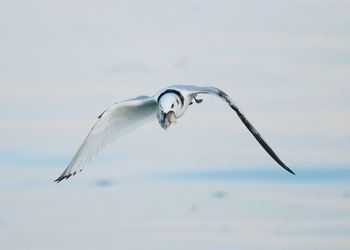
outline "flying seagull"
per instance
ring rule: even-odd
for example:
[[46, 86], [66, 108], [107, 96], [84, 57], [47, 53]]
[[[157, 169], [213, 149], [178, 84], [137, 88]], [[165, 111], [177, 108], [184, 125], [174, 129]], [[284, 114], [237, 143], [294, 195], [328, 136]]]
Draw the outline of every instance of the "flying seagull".
[[55, 180], [57, 183], [74, 175], [82, 170], [86, 164], [96, 156], [106, 145], [142, 125], [152, 120], [156, 117], [161, 127], [166, 130], [182, 116], [190, 105], [194, 103], [200, 104], [203, 99], [198, 99], [196, 95], [203, 94], [210, 94], [219, 97], [229, 105], [236, 113], [243, 123], [255, 138], [271, 157], [282, 167], [290, 173], [295, 174], [292, 170], [286, 166], [274, 152], [227, 94], [218, 88], [212, 87], [204, 87], [185, 85], [173, 85], [160, 91], [153, 96], [141, 96], [116, 103], [99, 115], [97, 121], [76, 153], [68, 166], [60, 176]]

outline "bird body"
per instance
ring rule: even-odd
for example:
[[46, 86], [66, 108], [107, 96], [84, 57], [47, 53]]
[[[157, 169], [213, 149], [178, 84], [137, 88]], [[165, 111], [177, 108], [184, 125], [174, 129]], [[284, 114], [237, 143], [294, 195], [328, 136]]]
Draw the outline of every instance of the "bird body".
[[146, 96], [142, 96], [116, 103], [99, 115], [97, 121], [65, 170], [55, 181], [59, 182], [81, 171], [87, 163], [91, 160], [108, 144], [146, 123], [157, 118], [161, 127], [166, 130], [182, 116], [183, 116], [190, 105], [194, 103], [200, 104], [202, 99], [197, 99], [197, 95], [202, 94], [210, 94], [219, 97], [229, 105], [236, 113], [243, 123], [269, 155], [282, 167], [289, 172], [293, 174], [295, 173], [285, 165], [268, 145], [258, 132], [245, 117], [238, 107], [228, 95], [220, 89], [213, 87], [203, 87], [188, 85], [173, 85], [161, 90], [151, 97]]

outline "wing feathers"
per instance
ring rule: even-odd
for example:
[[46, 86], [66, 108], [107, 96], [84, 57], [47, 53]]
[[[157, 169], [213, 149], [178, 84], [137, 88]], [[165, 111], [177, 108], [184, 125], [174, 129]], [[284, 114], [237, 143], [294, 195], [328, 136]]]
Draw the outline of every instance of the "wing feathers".
[[201, 88], [197, 88], [197, 90], [195, 94], [201, 93], [212, 94], [218, 96], [222, 99], [229, 104], [229, 105], [237, 114], [243, 123], [259, 143], [272, 158], [282, 167], [286, 170], [294, 175], [296, 174], [290, 169], [290, 168], [286, 166], [266, 142], [259, 133], [253, 126], [239, 109], [238, 107], [228, 95], [220, 89], [212, 87], [199, 87]]
[[[97, 121], [84, 141], [68, 166], [60, 176], [54, 181], [59, 182], [70, 177], [78, 172], [82, 171], [83, 167], [90, 161], [107, 145], [121, 136], [135, 129], [153, 118], [154, 120], [157, 109], [157, 102], [155, 97], [140, 96], [136, 98], [115, 104], [99, 115]], [[211, 87], [202, 87], [177, 85], [173, 87], [185, 92], [190, 95], [190, 98], [195, 98], [197, 94], [211, 94], [219, 97], [223, 100], [228, 103], [230, 107], [234, 110], [240, 119], [254, 137], [270, 156], [282, 167], [290, 173], [295, 174], [292, 170], [284, 164], [244, 115], [230, 97], [224, 92], [217, 88]], [[201, 100], [195, 100], [196, 102]]]
[[135, 129], [155, 117], [157, 106], [157, 104], [153, 97], [140, 96], [140, 97], [115, 104], [98, 116], [98, 120], [97, 121], [84, 141], [68, 166], [65, 170], [55, 181], [59, 182], [70, 177], [78, 172], [82, 171], [83, 167], [97, 155], [104, 147], [120, 137]]

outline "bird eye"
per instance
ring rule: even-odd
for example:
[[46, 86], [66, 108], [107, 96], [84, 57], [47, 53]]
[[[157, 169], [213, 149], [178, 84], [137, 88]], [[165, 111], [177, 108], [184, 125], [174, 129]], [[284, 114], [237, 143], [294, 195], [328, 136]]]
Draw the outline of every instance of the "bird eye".
[[174, 108], [174, 104], [172, 104], [171, 108]]

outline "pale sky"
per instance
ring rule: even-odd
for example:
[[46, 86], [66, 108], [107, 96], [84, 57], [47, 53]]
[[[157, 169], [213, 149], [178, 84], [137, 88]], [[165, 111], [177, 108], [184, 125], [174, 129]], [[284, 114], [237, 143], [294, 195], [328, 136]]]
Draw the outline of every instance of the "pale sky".
[[[257, 250], [339, 250], [350, 249], [350, 188], [349, 184], [350, 142], [350, 1], [330, 0], [205, 1], [201, 0], [152, 1], [102, 0], [0, 0], [0, 245], [5, 250], [117, 249], [224, 250], [240, 249]], [[202, 105], [192, 105], [178, 123], [167, 131], [162, 130], [156, 120], [110, 145], [80, 174], [61, 184], [52, 183], [66, 167], [100, 113], [114, 103], [140, 95], [151, 95], [171, 84], [213, 85], [227, 92], [284, 162], [297, 173], [294, 177], [278, 166], [254, 139], [231, 109], [217, 98], [205, 96]]]
[[[215, 85], [230, 94], [251, 121], [284, 161], [294, 169], [317, 167], [344, 166], [350, 162], [349, 82], [350, 76], [350, 3], [346, 1], [243, 1], [92, 1], [2, 1], [0, 11], [0, 70], [1, 152], [0, 165], [54, 165], [61, 168], [66, 165], [100, 113], [114, 102], [144, 94], [151, 95], [163, 87], [173, 84]], [[183, 157], [184, 168], [194, 168], [201, 164], [203, 168], [226, 167], [268, 167], [276, 165], [260, 147], [230, 109], [213, 97], [207, 97], [203, 104], [194, 107], [170, 130], [164, 133], [155, 121], [109, 147], [99, 159], [117, 165], [123, 159], [135, 159], [127, 164], [134, 165], [145, 162], [144, 170], [161, 162], [175, 150]]]

